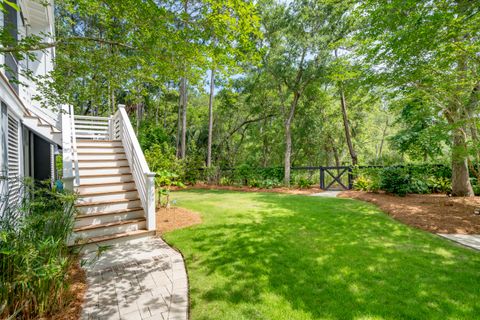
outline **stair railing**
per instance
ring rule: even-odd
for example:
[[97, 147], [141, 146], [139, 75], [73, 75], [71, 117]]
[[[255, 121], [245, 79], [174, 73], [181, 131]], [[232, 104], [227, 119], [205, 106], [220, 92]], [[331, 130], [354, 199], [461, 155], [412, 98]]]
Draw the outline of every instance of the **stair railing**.
[[76, 130], [77, 137], [85, 139], [101, 140], [105, 140], [109, 139], [110, 135], [110, 118], [108, 117], [87, 116], [79, 115], [75, 115], [74, 118], [75, 122], [74, 126]]
[[[62, 108], [62, 115], [61, 119], [62, 123], [62, 145], [63, 155], [62, 159], [63, 163], [63, 180], [65, 189], [73, 191], [74, 187], [80, 184], [79, 170], [76, 141], [75, 124], [73, 106], [68, 106], [64, 105]], [[76, 167], [72, 167], [74, 163]]]
[[110, 138], [113, 140], [121, 140], [125, 151], [126, 155], [140, 198], [143, 208], [144, 208], [147, 220], [147, 230], [156, 230], [155, 213], [155, 181], [154, 183], [155, 174], [149, 170], [149, 168], [134, 131], [124, 105], [119, 105], [116, 113], [109, 121], [111, 127], [109, 129]]

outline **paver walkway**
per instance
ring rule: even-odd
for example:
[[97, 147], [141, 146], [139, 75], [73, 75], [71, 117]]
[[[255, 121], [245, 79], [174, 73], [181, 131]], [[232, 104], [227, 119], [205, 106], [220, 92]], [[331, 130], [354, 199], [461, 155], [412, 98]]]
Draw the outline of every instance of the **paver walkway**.
[[[186, 320], [188, 316], [188, 282], [183, 257], [159, 238], [147, 238], [138, 243], [130, 244], [123, 244], [112, 248], [103, 253], [95, 263], [86, 266], [88, 287], [83, 308], [81, 319], [100, 319], [104, 320], [115, 319], [135, 320], [139, 319], [174, 320]], [[85, 257], [92, 258], [91, 254]]]
[[475, 235], [455, 234], [438, 234], [441, 236], [461, 244], [468, 247], [478, 250], [480, 250], [480, 235]]

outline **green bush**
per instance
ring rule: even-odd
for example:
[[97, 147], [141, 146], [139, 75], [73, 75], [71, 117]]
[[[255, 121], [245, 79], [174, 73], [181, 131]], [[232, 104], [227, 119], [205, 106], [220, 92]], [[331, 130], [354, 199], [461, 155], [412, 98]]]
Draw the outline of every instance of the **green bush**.
[[[73, 229], [75, 196], [65, 192], [58, 192], [50, 191], [47, 187], [35, 185], [31, 183], [20, 181], [21, 188], [12, 192], [17, 192], [19, 201], [12, 203], [8, 201], [9, 196], [2, 195], [0, 202], [0, 258], [0, 318], [7, 318], [13, 315], [17, 319], [29, 319], [50, 314], [62, 308], [66, 303], [65, 294], [68, 287], [67, 271], [73, 261], [74, 257], [67, 246], [67, 241]], [[8, 183], [4, 178], [0, 183]]]
[[233, 181], [228, 177], [224, 177], [226, 176], [220, 178], [219, 183], [222, 186], [228, 186], [233, 185]]
[[451, 180], [447, 178], [443, 177], [435, 177], [431, 176], [428, 180], [429, 187], [432, 192], [439, 193], [450, 193], [452, 188], [451, 185]]
[[313, 181], [309, 180], [311, 179], [301, 177], [301, 178], [298, 179], [296, 185], [301, 189], [307, 189], [314, 185]]
[[282, 186], [282, 184], [280, 181], [273, 179], [265, 179], [260, 182], [260, 187], [264, 189], [271, 189], [276, 188]]
[[366, 191], [366, 192], [370, 191], [371, 180], [368, 178], [362, 175], [360, 175], [354, 180], [353, 185], [354, 190], [362, 191]]
[[410, 188], [411, 178], [404, 168], [398, 167], [386, 167], [381, 172], [381, 179], [380, 188], [385, 191], [389, 193], [395, 194], [400, 196], [404, 196], [412, 190]]
[[434, 192], [444, 192], [446, 193], [451, 191], [451, 185], [450, 181], [451, 175], [451, 170], [448, 166], [424, 164], [425, 165], [416, 165], [396, 166], [381, 168], [382, 167], [358, 168], [354, 169], [353, 174], [355, 178], [354, 189], [363, 190], [370, 192], [375, 192], [379, 190], [383, 190], [389, 193], [395, 194], [403, 196], [408, 193], [425, 194]]
[[432, 191], [429, 185], [424, 177], [420, 177], [412, 176], [410, 174], [410, 182], [406, 189], [408, 189], [407, 193], [422, 194], [427, 194], [432, 192]]

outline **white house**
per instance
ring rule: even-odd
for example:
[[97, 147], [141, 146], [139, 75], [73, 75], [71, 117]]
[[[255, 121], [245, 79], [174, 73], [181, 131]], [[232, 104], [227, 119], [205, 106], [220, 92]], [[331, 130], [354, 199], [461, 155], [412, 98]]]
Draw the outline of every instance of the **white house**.
[[[125, 109], [120, 105], [117, 113], [110, 117], [96, 117], [85, 115], [74, 115], [73, 108], [62, 106], [63, 112], [43, 109], [33, 97], [38, 94], [35, 84], [27, 78], [22, 76], [22, 71], [29, 70], [33, 76], [47, 76], [54, 66], [55, 48], [42, 51], [35, 52], [38, 59], [17, 61], [14, 55], [9, 53], [0, 55], [0, 64], [8, 67], [0, 69], [0, 100], [1, 104], [0, 129], [0, 176], [8, 176], [8, 186], [4, 184], [1, 193], [9, 192], [11, 202], [15, 200], [15, 190], [18, 189], [17, 177], [31, 177], [38, 180], [55, 179], [54, 155], [61, 153], [63, 157], [63, 181], [66, 188], [74, 191], [78, 194], [76, 222], [72, 243], [103, 244], [151, 235], [155, 229], [155, 207], [154, 174], [150, 172]], [[17, 40], [26, 35], [37, 34], [47, 35], [43, 42], [52, 42], [54, 33], [54, 8], [53, 1], [9, 0], [17, 4], [19, 11], [6, 5], [6, 12], [0, 12], [0, 22]]]
[[[54, 179], [54, 152], [61, 143], [59, 115], [40, 107], [32, 98], [37, 92], [34, 83], [22, 75], [27, 70], [31, 72], [33, 76], [43, 76], [52, 70], [53, 64], [54, 48], [36, 52], [37, 57], [36, 61], [26, 60], [18, 62], [12, 53], [0, 54], [0, 63], [2, 67], [0, 71], [0, 98], [1, 108], [0, 121], [1, 125], [0, 136], [0, 170], [3, 176], [7, 175], [11, 178], [9, 188], [10, 194], [14, 195], [17, 184], [14, 178], [19, 177], [32, 177], [39, 180]], [[20, 12], [9, 6], [5, 6], [6, 12], [0, 12], [0, 24], [8, 30], [15, 39], [32, 34], [53, 34], [54, 30], [52, 2], [45, 6], [37, 2], [26, 0], [12, 1], [22, 8]]]

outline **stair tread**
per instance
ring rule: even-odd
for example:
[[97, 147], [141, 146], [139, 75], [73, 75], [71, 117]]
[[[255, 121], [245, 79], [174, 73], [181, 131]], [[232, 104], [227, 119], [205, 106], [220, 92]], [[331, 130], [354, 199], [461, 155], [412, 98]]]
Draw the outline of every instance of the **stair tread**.
[[[131, 175], [133, 174], [129, 172], [127, 173], [118, 173], [106, 174], [102, 174], [94, 175], [96, 174], [90, 175], [81, 175], [81, 178], [101, 178], [110, 177], [127, 176]], [[124, 166], [127, 167], [129, 166]], [[116, 168], [115, 166], [114, 168]]]
[[115, 149], [124, 148], [123, 145], [118, 146], [114, 146], [96, 145], [79, 145], [81, 146], [77, 146], [77, 148], [91, 148], [108, 149]]
[[103, 140], [97, 139], [78, 139], [76, 140], [77, 142], [86, 143], [84, 142], [91, 143], [95, 143], [112, 142], [121, 142], [121, 140], [107, 140], [101, 139]]
[[130, 192], [137, 191], [136, 187], [132, 189], [121, 190], [115, 191], [107, 191], [95, 193], [83, 193], [79, 194], [80, 199], [81, 198], [84, 197], [88, 197], [101, 195], [118, 194]]
[[[113, 186], [126, 184], [130, 184], [134, 183], [133, 179], [132, 181], [128, 181], [112, 182], [104, 182], [96, 183], [82, 184], [81, 183], [79, 187], [89, 187], [108, 186]], [[85, 178], [85, 176], [81, 176], [81, 178]], [[95, 177], [97, 177], [96, 175]]]
[[85, 226], [76, 228], [73, 229], [74, 232], [78, 232], [83, 231], [97, 229], [102, 228], [106, 228], [114, 226], [118, 226], [135, 223], [142, 222], [146, 220], [146, 219], [147, 218], [143, 217], [142, 218], [138, 218], [126, 220], [117, 221], [94, 225]]
[[139, 198], [134, 198], [132, 199], [123, 199], [111, 200], [92, 202], [87, 202], [79, 203], [75, 204], [75, 207], [80, 207], [91, 206], [98, 205], [96, 206], [103, 205], [113, 204], [124, 203], [134, 201], [138, 201], [141, 199]]
[[136, 208], [124, 209], [114, 211], [106, 212], [97, 212], [89, 214], [80, 214], [76, 215], [76, 219], [82, 219], [91, 217], [102, 216], [119, 214], [133, 212], [139, 211], [143, 211], [143, 208], [141, 207], [134, 207]]
[[125, 158], [123, 159], [79, 159], [76, 161], [83, 162], [97, 162], [114, 161], [126, 161], [127, 159]]
[[[78, 168], [81, 169], [89, 170], [102, 169], [108, 169], [123, 168], [127, 168], [130, 166], [128, 165], [123, 165], [119, 166], [109, 165], [111, 166], [94, 167], [88, 167]], [[79, 161], [81, 161], [80, 159]], [[73, 168], [75, 168], [74, 166]]]
[[141, 230], [132, 231], [120, 233], [109, 235], [94, 237], [88, 239], [80, 244], [89, 244], [101, 242], [118, 239], [121, 238], [130, 236], [134, 236], [151, 233], [152, 232], [145, 229], [141, 229]]
[[80, 155], [112, 155], [121, 154], [125, 154], [125, 152], [124, 151], [118, 152], [82, 152], [78, 151], [77, 153]]

